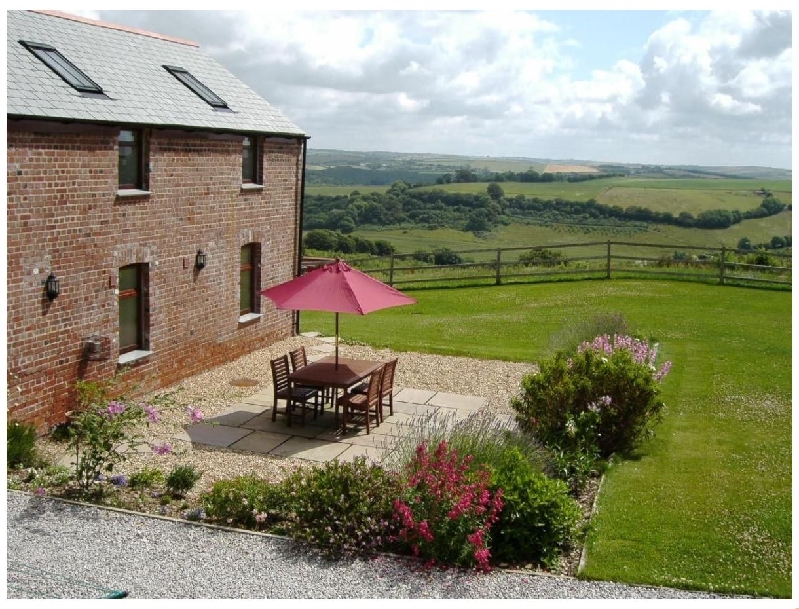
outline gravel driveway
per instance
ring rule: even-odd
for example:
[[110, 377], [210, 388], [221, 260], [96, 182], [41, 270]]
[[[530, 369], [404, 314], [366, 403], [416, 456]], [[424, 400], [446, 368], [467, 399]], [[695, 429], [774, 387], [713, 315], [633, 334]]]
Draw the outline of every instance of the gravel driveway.
[[627, 586], [608, 582], [588, 582], [569, 578], [498, 571], [487, 574], [457, 570], [435, 571], [416, 570], [407, 559], [383, 556], [374, 559], [329, 561], [307, 552], [295, 544], [281, 538], [88, 506], [12, 491], [7, 493], [7, 524], [8, 598], [97, 598], [109, 590], [127, 591], [129, 598], [275, 598], [298, 599], [377, 598], [436, 599], [441, 598], [672, 599], [724, 598], [716, 595], [661, 588]]

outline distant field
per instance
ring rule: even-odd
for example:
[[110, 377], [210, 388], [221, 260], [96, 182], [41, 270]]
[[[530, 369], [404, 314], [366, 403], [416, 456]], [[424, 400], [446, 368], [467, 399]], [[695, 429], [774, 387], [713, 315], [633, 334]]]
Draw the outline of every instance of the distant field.
[[351, 194], [354, 190], [363, 193], [368, 193], [373, 192], [384, 193], [391, 187], [387, 185], [381, 186], [368, 186], [364, 185], [350, 186], [338, 186], [306, 185], [305, 190], [306, 194], [311, 195], [342, 196]]
[[[751, 191], [739, 190], [735, 191], [719, 190], [694, 190], [677, 188], [667, 189], [657, 189], [649, 187], [637, 188], [621, 186], [615, 186], [605, 190], [596, 198], [599, 203], [619, 206], [623, 208], [630, 206], [638, 206], [652, 209], [658, 211], [671, 211], [675, 216], [684, 211], [695, 214], [702, 211], [713, 209], [739, 210], [744, 211], [758, 207], [763, 199], [763, 195], [756, 195]], [[786, 203], [791, 203], [779, 195], [778, 198]]]
[[[656, 180], [633, 178], [604, 178], [571, 183], [558, 182], [540, 183], [504, 182], [500, 184], [507, 198], [521, 194], [528, 197], [536, 196], [547, 199], [560, 198], [572, 201], [587, 201], [592, 198], [601, 203], [623, 207], [636, 206], [648, 208], [654, 211], [670, 211], [676, 215], [683, 210], [694, 214], [711, 209], [736, 209], [743, 210], [757, 208], [764, 196], [756, 193], [762, 188], [771, 191], [774, 196], [786, 204], [792, 203], [792, 183], [787, 180], [690, 179]], [[485, 193], [487, 183], [459, 183], [424, 187], [428, 189], [439, 188], [450, 192], [473, 193]]]
[[544, 172], [553, 173], [599, 173], [599, 170], [595, 167], [580, 165], [568, 165], [550, 164], [545, 167]]
[[[357, 230], [354, 234], [369, 239], [383, 239], [389, 241], [401, 253], [411, 253], [418, 250], [429, 251], [439, 247], [447, 247], [455, 251], [489, 248], [538, 246], [608, 240], [620, 240], [642, 243], [673, 244], [676, 250], [682, 247], [735, 247], [742, 237], [747, 237], [754, 243], [768, 242], [775, 235], [783, 236], [791, 234], [791, 212], [786, 211], [771, 217], [744, 221], [727, 229], [707, 230], [664, 225], [653, 225], [641, 231], [631, 227], [608, 228], [559, 225], [551, 226], [514, 224], [498, 228], [485, 238], [477, 237], [471, 233], [450, 229], [429, 230], [421, 229]], [[474, 256], [476, 261], [492, 258], [491, 252]]]
[[449, 168], [469, 167], [476, 170], [485, 170], [495, 172], [504, 172], [508, 171], [521, 172], [530, 169], [540, 172], [546, 167], [546, 163], [537, 163], [531, 160], [522, 160], [502, 158], [460, 157], [446, 156], [440, 157], [425, 155], [423, 160], [426, 164], [442, 166], [442, 173], [450, 170]]
[[[607, 178], [574, 183], [553, 182], [547, 183], [505, 182], [500, 183], [506, 197], [511, 197], [521, 194], [527, 196], [537, 196], [548, 199], [559, 198], [575, 201], [586, 201], [597, 196], [609, 187], [614, 185], [613, 179]], [[422, 187], [427, 190], [440, 189], [450, 192], [469, 193], [485, 193], [488, 183], [457, 183]]]

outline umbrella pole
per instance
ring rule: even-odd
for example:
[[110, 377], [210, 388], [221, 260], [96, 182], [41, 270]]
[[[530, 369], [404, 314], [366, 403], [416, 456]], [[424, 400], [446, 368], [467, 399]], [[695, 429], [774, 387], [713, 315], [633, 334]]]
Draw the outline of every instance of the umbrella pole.
[[335, 368], [338, 369], [339, 353], [339, 314], [337, 311], [335, 314]]

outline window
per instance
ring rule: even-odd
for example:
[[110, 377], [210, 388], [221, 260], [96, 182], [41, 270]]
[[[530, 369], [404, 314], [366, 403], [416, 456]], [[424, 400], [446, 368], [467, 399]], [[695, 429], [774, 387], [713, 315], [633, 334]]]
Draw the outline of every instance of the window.
[[145, 141], [143, 132], [138, 130], [120, 129], [118, 142], [119, 150], [119, 189], [127, 189], [146, 190], [147, 186], [145, 182]]
[[240, 263], [240, 315], [257, 314], [259, 310], [257, 297], [259, 285], [260, 249], [259, 245], [254, 243], [246, 245], [241, 248]]
[[103, 92], [102, 88], [93, 81], [52, 46], [46, 44], [23, 41], [18, 41], [29, 51], [72, 87], [81, 92], [89, 93], [102, 94]]
[[253, 136], [245, 136], [243, 142], [242, 165], [242, 182], [245, 184], [261, 184], [260, 173], [260, 149], [257, 137]]
[[163, 67], [198, 96], [214, 108], [223, 109], [228, 109], [228, 104], [186, 70], [181, 67], [165, 65]]
[[119, 348], [120, 354], [146, 349], [147, 321], [147, 303], [146, 288], [148, 279], [147, 274], [148, 265], [144, 264], [134, 264], [120, 268], [119, 273]]

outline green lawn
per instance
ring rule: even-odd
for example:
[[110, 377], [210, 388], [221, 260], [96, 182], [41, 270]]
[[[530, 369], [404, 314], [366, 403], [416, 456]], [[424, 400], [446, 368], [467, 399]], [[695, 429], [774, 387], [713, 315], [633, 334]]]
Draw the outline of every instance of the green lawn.
[[[781, 597], [791, 597], [791, 293], [664, 281], [599, 281], [412, 291], [419, 304], [377, 312], [363, 317], [344, 315], [341, 320], [341, 338], [395, 349], [533, 362], [548, 354], [551, 336], [569, 325], [600, 313], [621, 312], [633, 329], [662, 343], [662, 354], [675, 363], [662, 388], [667, 412], [654, 440], [645, 444], [637, 458], [613, 465], [606, 476], [593, 526], [587, 541], [587, 563], [582, 576], [589, 578]], [[333, 314], [301, 313], [301, 329], [333, 333]]]

